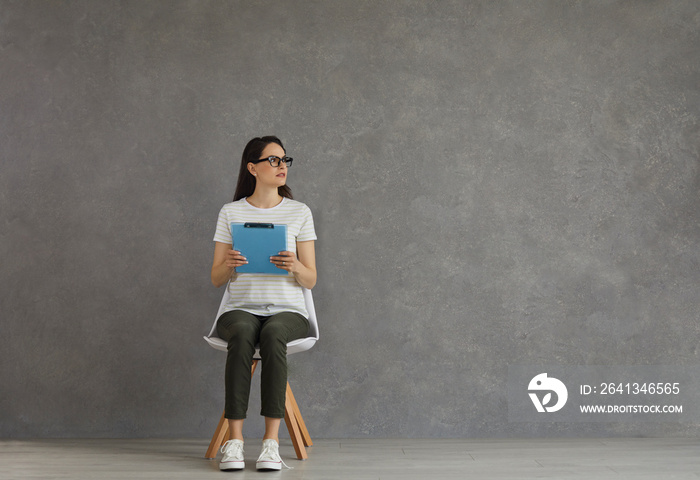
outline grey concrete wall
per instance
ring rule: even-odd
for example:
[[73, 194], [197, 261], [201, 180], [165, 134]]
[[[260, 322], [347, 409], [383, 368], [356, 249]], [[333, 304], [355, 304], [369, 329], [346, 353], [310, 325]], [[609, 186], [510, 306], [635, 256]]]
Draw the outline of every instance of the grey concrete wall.
[[[209, 436], [222, 409], [224, 356], [203, 343], [222, 293], [208, 283], [215, 223], [220, 206], [231, 199], [241, 150], [252, 135], [279, 134], [295, 159], [289, 181], [297, 198], [312, 207], [317, 225], [319, 280], [315, 292], [322, 339], [312, 351], [290, 358], [290, 377], [310, 429], [315, 437], [393, 436], [426, 437], [698, 435], [697, 424], [532, 424], [507, 422], [506, 379], [509, 364], [699, 365], [700, 240], [700, 122], [700, 5], [694, 1], [653, 2], [271, 1], [0, 1], [0, 311], [0, 435], [6, 437], [79, 436]], [[254, 388], [247, 435], [261, 436], [258, 393]]]

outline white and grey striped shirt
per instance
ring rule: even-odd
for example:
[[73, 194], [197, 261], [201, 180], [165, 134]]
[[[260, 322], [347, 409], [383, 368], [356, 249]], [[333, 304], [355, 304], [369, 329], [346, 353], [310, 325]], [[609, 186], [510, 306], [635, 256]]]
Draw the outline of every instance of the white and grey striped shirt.
[[[308, 318], [301, 287], [292, 275], [266, 275], [246, 273], [239, 273], [234, 281], [228, 284], [230, 299], [224, 311], [243, 310], [258, 315], [272, 315], [285, 311], [297, 312]], [[287, 250], [296, 253], [296, 243], [317, 239], [310, 209], [303, 203], [285, 198], [275, 207], [263, 209], [252, 206], [244, 198], [223, 206], [219, 214], [214, 241], [233, 245], [230, 227], [231, 223], [260, 222], [260, 223], [287, 224]]]

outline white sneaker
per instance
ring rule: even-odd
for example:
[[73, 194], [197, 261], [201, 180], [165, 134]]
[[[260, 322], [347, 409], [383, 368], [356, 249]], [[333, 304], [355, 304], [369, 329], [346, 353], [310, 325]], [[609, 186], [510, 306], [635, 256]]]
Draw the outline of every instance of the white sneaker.
[[282, 460], [279, 454], [279, 445], [275, 440], [271, 439], [263, 440], [263, 446], [262, 451], [256, 463], [256, 468], [259, 470], [281, 470], [282, 465], [290, 469]]
[[222, 446], [221, 451], [223, 456], [219, 466], [221, 470], [240, 470], [245, 468], [244, 456], [243, 441], [239, 440], [229, 440]]

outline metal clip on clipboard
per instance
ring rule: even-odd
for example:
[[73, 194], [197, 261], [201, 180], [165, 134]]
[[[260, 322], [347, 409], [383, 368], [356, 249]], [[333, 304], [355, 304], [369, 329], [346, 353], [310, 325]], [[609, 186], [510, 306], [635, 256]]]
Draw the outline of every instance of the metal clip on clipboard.
[[258, 223], [248, 222], [244, 224], [244, 228], [267, 228], [274, 229], [274, 224], [268, 223]]

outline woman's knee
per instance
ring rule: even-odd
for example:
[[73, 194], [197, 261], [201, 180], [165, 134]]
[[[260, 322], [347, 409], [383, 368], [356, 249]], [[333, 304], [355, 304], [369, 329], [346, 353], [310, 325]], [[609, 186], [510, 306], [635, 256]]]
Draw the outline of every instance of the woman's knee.
[[255, 350], [255, 346], [258, 341], [259, 324], [255, 316], [251, 319], [243, 315], [230, 315], [219, 320], [220, 323], [217, 329], [220, 337], [227, 342], [227, 346], [229, 353], [229, 359], [233, 355], [247, 361], [252, 358]]
[[271, 317], [264, 322], [261, 331], [261, 342], [264, 335], [266, 340], [277, 341], [281, 341], [285, 344], [293, 340], [307, 336], [309, 327], [309, 323], [307, 319], [300, 315], [292, 312], [282, 312]]
[[234, 311], [223, 314], [217, 323], [217, 332], [222, 339], [229, 342], [233, 340], [256, 343], [260, 328], [260, 324], [256, 317], [246, 312], [238, 311]]
[[286, 330], [283, 325], [267, 325], [260, 331], [260, 343], [261, 349], [276, 348], [282, 347], [286, 350], [287, 339], [288, 335]]

